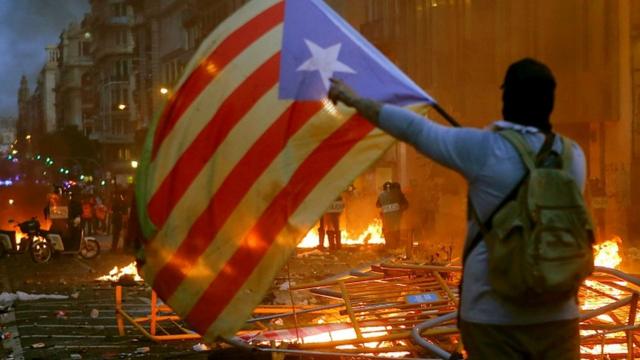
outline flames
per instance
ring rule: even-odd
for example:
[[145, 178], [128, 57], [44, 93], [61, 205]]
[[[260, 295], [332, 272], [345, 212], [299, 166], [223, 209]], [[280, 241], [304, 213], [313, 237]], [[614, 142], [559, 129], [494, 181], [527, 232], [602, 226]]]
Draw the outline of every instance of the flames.
[[[607, 267], [615, 269], [622, 263], [622, 258], [619, 254], [622, 239], [618, 236], [613, 236], [612, 238], [594, 246], [594, 262], [596, 266]], [[627, 346], [623, 344], [606, 344], [604, 339], [600, 346], [581, 346], [581, 353], [595, 355], [628, 353]], [[611, 299], [604, 300], [600, 297], [594, 296], [583, 296], [581, 307], [584, 310], [589, 310], [596, 309], [611, 303]], [[596, 281], [586, 280], [585, 284], [590, 287], [604, 293], [609, 294], [615, 298], [619, 297], [623, 292], [619, 289]], [[614, 324], [614, 319], [606, 314], [595, 317], [603, 323]], [[593, 331], [589, 330], [581, 330], [581, 336], [593, 335]], [[605, 335], [605, 338], [615, 338], [615, 333]], [[618, 282], [619, 285], [626, 286], [626, 282]]]
[[[354, 328], [346, 328], [309, 336], [303, 338], [305, 344], [314, 343], [321, 343], [345, 340], [354, 340], [358, 338]], [[392, 347], [392, 343], [384, 341], [375, 341], [364, 343], [361, 345], [369, 349], [380, 349], [381, 351], [377, 355], [381, 357], [400, 358], [405, 357], [411, 353], [404, 351], [393, 351], [385, 352], [381, 349]], [[367, 338], [380, 337], [388, 335], [387, 328], [388, 327], [382, 326], [361, 327], [362, 338]], [[341, 345], [336, 347], [336, 349], [359, 349], [354, 345]]]
[[15, 231], [15, 236], [16, 250], [20, 249], [20, 245], [23, 237], [27, 236], [16, 226]]
[[[617, 268], [622, 261], [622, 259], [619, 254], [619, 245], [622, 241], [620, 237], [614, 235], [614, 237], [594, 246], [594, 262], [596, 266], [608, 267], [611, 268]], [[591, 280], [586, 280], [586, 285], [615, 296], [619, 295], [621, 291], [613, 287]], [[582, 306], [583, 311], [597, 308], [607, 304], [602, 302], [602, 300], [595, 297], [585, 297]], [[613, 322], [606, 316], [602, 315], [598, 318], [606, 322]]]
[[[362, 233], [357, 236], [352, 237], [346, 230], [341, 230], [341, 241], [342, 245], [356, 245], [379, 244], [384, 244], [384, 238], [382, 232], [382, 224], [380, 220], [375, 218]], [[318, 246], [319, 242], [319, 237], [316, 225], [305, 235], [302, 241], [298, 244], [298, 248], [314, 248]]]
[[138, 282], [142, 282], [143, 280], [139, 275], [137, 271], [136, 264], [135, 262], [132, 262], [126, 266], [122, 268], [116, 266], [106, 275], [97, 278], [96, 280], [101, 281], [106, 281], [117, 282], [124, 276], [130, 276], [134, 281]]
[[619, 236], [615, 236], [611, 239], [603, 242], [594, 246], [594, 261], [596, 266], [600, 266], [612, 268], [617, 268], [622, 261], [622, 259], [619, 254], [619, 244], [623, 243]]

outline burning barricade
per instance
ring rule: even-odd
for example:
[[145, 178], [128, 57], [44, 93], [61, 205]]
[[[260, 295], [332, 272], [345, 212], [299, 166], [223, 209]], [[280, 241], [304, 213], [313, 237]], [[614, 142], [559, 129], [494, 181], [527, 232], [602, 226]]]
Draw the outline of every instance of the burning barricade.
[[[324, 280], [309, 282], [299, 274], [285, 274], [274, 283], [274, 293], [279, 293], [254, 310], [253, 316], [231, 342], [251, 346], [263, 351], [292, 353], [300, 355], [325, 354], [352, 356], [448, 358], [451, 353], [463, 351], [455, 321], [458, 299], [460, 267], [404, 263], [396, 260], [329, 277]], [[579, 298], [582, 310], [581, 322], [582, 359], [623, 359], [640, 357], [640, 343], [637, 337], [638, 324], [636, 318], [640, 284], [640, 279], [617, 270], [622, 260], [618, 253], [619, 237], [596, 245], [596, 271], [581, 288]], [[114, 269], [100, 280], [119, 281], [123, 275], [141, 282], [133, 263], [121, 269]], [[317, 236], [307, 235], [311, 240], [301, 248], [317, 246]], [[377, 241], [372, 230], [371, 235], [363, 235], [362, 240]], [[296, 257], [297, 262], [310, 261], [305, 257]], [[336, 259], [322, 256], [321, 261], [328, 262]], [[152, 293], [152, 303], [158, 301]], [[177, 320], [175, 315], [163, 314]], [[186, 333], [195, 338], [196, 334]]]

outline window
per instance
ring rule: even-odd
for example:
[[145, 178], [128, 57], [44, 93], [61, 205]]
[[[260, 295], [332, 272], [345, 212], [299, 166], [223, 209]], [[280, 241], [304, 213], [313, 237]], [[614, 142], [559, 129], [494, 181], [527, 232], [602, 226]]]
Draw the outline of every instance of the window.
[[187, 49], [191, 49], [197, 47], [199, 44], [202, 37], [202, 26], [200, 23], [196, 23], [195, 25], [188, 28], [186, 32], [187, 40]]
[[[113, 86], [111, 90], [111, 106], [113, 111], [121, 111], [126, 110], [129, 103], [128, 98], [129, 98], [128, 89], [126, 86]], [[121, 110], [121, 105], [126, 106]]]
[[[115, 118], [112, 120], [112, 124], [111, 133], [114, 135], [121, 135], [125, 133], [124, 128], [125, 130], [124, 126], [125, 120], [121, 118]], [[120, 149], [119, 148], [118, 154], [118, 158], [123, 160], [123, 156], [125, 156], [124, 150]]]
[[115, 35], [115, 41], [116, 45], [127, 45], [128, 43], [128, 31], [125, 29], [120, 29], [122, 30], [117, 30], [114, 35]]
[[114, 76], [116, 80], [125, 80], [129, 75], [129, 70], [128, 61], [126, 60], [116, 60], [114, 63], [114, 67], [113, 76]]
[[118, 17], [128, 16], [127, 15], [127, 5], [124, 3], [116, 3], [111, 5], [112, 12], [113, 16]]

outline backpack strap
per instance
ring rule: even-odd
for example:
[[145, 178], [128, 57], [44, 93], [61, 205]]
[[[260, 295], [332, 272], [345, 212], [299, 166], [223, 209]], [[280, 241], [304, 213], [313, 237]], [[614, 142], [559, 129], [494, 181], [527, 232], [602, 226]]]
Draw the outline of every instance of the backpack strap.
[[573, 145], [574, 145], [573, 141], [568, 138], [563, 136], [562, 139], [563, 144], [562, 159], [562, 169], [568, 172], [571, 168], [573, 160]]
[[[531, 171], [536, 168], [534, 157], [534, 153], [529, 145], [520, 134], [513, 130], [503, 130], [498, 133], [509, 142], [518, 152], [521, 158], [525, 164], [528, 170]], [[541, 154], [544, 149], [541, 149]], [[546, 145], [546, 139], [545, 142]]]
[[[510, 201], [516, 198], [518, 190], [531, 170], [536, 168], [536, 165], [540, 163], [550, 154], [555, 138], [555, 134], [551, 133], [546, 135], [545, 140], [539, 151], [535, 156], [536, 162], [533, 161], [534, 157], [530, 147], [521, 135], [515, 131], [511, 130], [503, 130], [498, 132], [513, 145], [520, 154], [528, 169], [520, 180], [509, 193], [493, 211], [484, 223], [481, 220], [477, 211], [470, 198], [468, 198], [468, 209], [471, 216], [478, 225], [479, 229], [475, 236], [463, 252], [463, 266], [468, 256], [471, 252], [490, 231], [492, 219], [499, 210]], [[566, 146], [563, 152], [563, 156], [566, 154]], [[563, 158], [563, 167], [565, 162]], [[528, 159], [529, 165], [526, 159]], [[564, 136], [562, 139], [565, 140]]]

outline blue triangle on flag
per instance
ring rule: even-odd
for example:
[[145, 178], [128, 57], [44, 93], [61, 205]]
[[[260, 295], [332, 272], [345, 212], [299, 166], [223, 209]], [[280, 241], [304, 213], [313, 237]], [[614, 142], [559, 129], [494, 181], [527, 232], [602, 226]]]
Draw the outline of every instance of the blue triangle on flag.
[[435, 103], [434, 99], [418, 86], [342, 18], [321, 0], [286, 0], [283, 42], [281, 54], [279, 98], [284, 99], [307, 100], [317, 100], [326, 97], [329, 77], [334, 77], [342, 79], [361, 95], [373, 99], [402, 106], [417, 103]]

